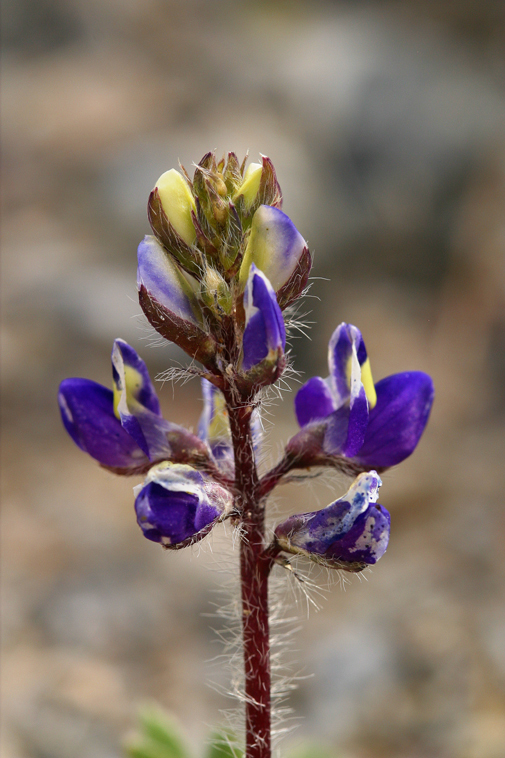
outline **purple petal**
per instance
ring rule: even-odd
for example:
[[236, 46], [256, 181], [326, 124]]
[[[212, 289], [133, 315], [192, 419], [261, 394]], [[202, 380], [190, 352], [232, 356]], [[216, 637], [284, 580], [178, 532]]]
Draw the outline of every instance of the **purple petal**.
[[354, 481], [346, 494], [325, 508], [316, 512], [307, 525], [312, 537], [317, 539], [328, 547], [338, 538], [349, 531], [359, 516], [367, 510], [370, 504], [377, 502], [379, 489], [382, 484], [381, 479], [375, 471], [360, 474]]
[[[366, 362], [367, 356], [365, 345], [360, 330], [356, 327], [344, 322], [337, 327], [330, 339], [328, 357], [331, 380], [337, 407], [347, 401], [352, 393], [352, 384], [360, 381], [360, 367]], [[353, 365], [353, 352], [357, 359], [357, 365]]]
[[123, 429], [119, 420], [114, 414], [113, 397], [112, 390], [88, 379], [70, 378], [63, 381], [60, 386], [58, 398], [63, 424], [75, 443], [82, 449], [105, 466], [121, 469], [135, 469], [147, 463], [148, 459], [132, 437]]
[[324, 450], [330, 455], [343, 455], [349, 458], [354, 457], [363, 445], [367, 428], [369, 411], [367, 398], [363, 386], [359, 384], [360, 390], [358, 396], [352, 399], [351, 403], [343, 405], [331, 414], [327, 420], [324, 441]]
[[252, 264], [251, 269], [244, 296], [244, 306], [246, 314], [246, 326], [243, 338], [243, 369], [247, 371], [269, 356], [285, 348], [286, 337], [284, 321], [274, 291], [265, 275]]
[[145, 484], [139, 488], [135, 503], [138, 524], [147, 538], [171, 548], [182, 547], [200, 539], [207, 534], [209, 530], [229, 509], [232, 503], [232, 496], [227, 490], [206, 478], [198, 471], [190, 466], [167, 463], [162, 463], [152, 468], [147, 476]]
[[329, 388], [324, 380], [320, 377], [311, 377], [300, 389], [296, 394], [294, 403], [295, 407], [295, 411], [299, 425], [303, 427], [315, 420], [324, 419], [335, 410], [335, 405]]
[[355, 398], [351, 397], [348, 428], [346, 440], [342, 448], [342, 454], [347, 457], [352, 457], [356, 455], [362, 446], [364, 441], [367, 428], [369, 415], [368, 402], [363, 385], [360, 382], [359, 389], [359, 393]]
[[[346, 494], [325, 508], [317, 512], [295, 515], [277, 526], [275, 533], [280, 547], [289, 552], [300, 552], [316, 560], [323, 559], [338, 567], [347, 568], [339, 565], [343, 562], [349, 564], [374, 564], [385, 552], [389, 536], [389, 515], [385, 509], [375, 505], [381, 481], [376, 471], [360, 474], [353, 483]], [[351, 565], [347, 570], [360, 570], [365, 566]]]
[[390, 530], [390, 514], [385, 508], [378, 504], [371, 504], [366, 511], [357, 518], [350, 530], [332, 544], [327, 551], [326, 556], [338, 562], [374, 564], [385, 554], [388, 545]]
[[147, 235], [138, 247], [138, 265], [137, 278], [139, 291], [143, 286], [150, 297], [155, 299], [162, 307], [179, 318], [199, 326], [198, 307], [186, 278], [154, 236]]
[[422, 372], [406, 372], [387, 377], [376, 384], [377, 404], [370, 413], [368, 425], [363, 446], [356, 457], [359, 462], [366, 466], [382, 468], [398, 464], [410, 455], [417, 445], [427, 423], [434, 397], [434, 389], [431, 377]]
[[328, 417], [325, 425], [324, 442], [323, 444], [325, 452], [329, 455], [341, 455], [347, 441], [349, 429], [349, 420], [350, 410], [349, 405], [343, 405], [335, 411]]
[[198, 425], [198, 436], [208, 444], [215, 459], [221, 461], [231, 463], [233, 456], [233, 449], [229, 424], [224, 398], [220, 390], [205, 379], [201, 381], [204, 406]]
[[196, 525], [196, 517], [198, 510], [199, 502], [196, 496], [182, 492], [170, 492], [155, 482], [150, 482], [142, 489], [135, 502], [138, 523], [147, 539], [157, 542], [165, 542], [172, 545], [181, 543], [190, 538], [220, 515], [219, 509], [209, 506], [203, 517], [199, 515], [199, 526]]
[[241, 277], [244, 285], [252, 262], [266, 275], [276, 293], [286, 284], [296, 269], [306, 249], [306, 243], [288, 216], [277, 208], [262, 204], [255, 213], [253, 218], [250, 235], [242, 266]]
[[[171, 452], [166, 433], [176, 427], [165, 420], [160, 415], [159, 404], [146, 367], [144, 363], [130, 346], [122, 340], [116, 340], [112, 352], [113, 377], [115, 392], [115, 407], [120, 419], [122, 426], [151, 460], [156, 460], [162, 457], [169, 457]], [[145, 406], [142, 401], [146, 402]]]

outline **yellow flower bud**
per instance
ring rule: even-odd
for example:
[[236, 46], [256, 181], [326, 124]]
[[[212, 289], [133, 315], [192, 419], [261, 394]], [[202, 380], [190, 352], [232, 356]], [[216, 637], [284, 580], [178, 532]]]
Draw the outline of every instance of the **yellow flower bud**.
[[251, 163], [248, 167], [245, 173], [243, 182], [236, 192], [234, 197], [234, 201], [241, 195], [243, 196], [245, 205], [247, 209], [252, 205], [258, 195], [263, 168], [263, 164]]
[[187, 182], [177, 170], [171, 169], [163, 174], [158, 180], [155, 187], [158, 193], [163, 210], [176, 233], [190, 246], [194, 244], [196, 239], [196, 232], [192, 220], [191, 211], [196, 212], [196, 205]]

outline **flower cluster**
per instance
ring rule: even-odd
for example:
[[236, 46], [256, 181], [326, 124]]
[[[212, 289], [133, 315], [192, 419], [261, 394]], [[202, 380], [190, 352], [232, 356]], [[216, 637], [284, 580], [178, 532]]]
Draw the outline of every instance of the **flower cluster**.
[[[210, 152], [199, 162], [191, 179], [184, 169], [167, 171], [159, 179], [149, 197], [148, 214], [153, 234], [138, 245], [138, 288], [140, 305], [150, 324], [162, 337], [179, 345], [202, 368], [191, 367], [201, 377], [204, 406], [196, 434], [163, 418], [146, 366], [131, 346], [118, 338], [112, 350], [112, 390], [87, 379], [65, 379], [59, 389], [59, 403], [64, 426], [76, 444], [106, 468], [118, 474], [142, 474], [146, 480], [135, 489], [137, 521], [145, 537], [171, 549], [184, 547], [206, 536], [217, 523], [229, 518], [237, 522], [244, 517], [236, 455], [245, 440], [252, 467], [262, 438], [258, 407], [262, 388], [277, 381], [286, 368], [286, 330], [283, 312], [305, 291], [313, 259], [305, 241], [281, 207], [283, 197], [270, 159], [244, 166], [233, 153], [219, 161]], [[343, 323], [335, 330], [329, 345], [329, 379], [310, 378], [295, 396], [295, 410], [301, 430], [287, 444], [283, 460], [258, 483], [258, 498], [264, 498], [289, 470], [314, 466], [335, 466], [358, 475], [347, 494], [320, 511], [294, 515], [276, 527], [270, 553], [299, 553], [330, 566], [356, 571], [376, 562], [385, 552], [389, 537], [389, 513], [376, 502], [381, 480], [376, 472], [403, 461], [415, 448], [426, 425], [433, 398], [432, 379], [417, 371], [389, 376], [374, 385], [364, 340], [356, 326]]]

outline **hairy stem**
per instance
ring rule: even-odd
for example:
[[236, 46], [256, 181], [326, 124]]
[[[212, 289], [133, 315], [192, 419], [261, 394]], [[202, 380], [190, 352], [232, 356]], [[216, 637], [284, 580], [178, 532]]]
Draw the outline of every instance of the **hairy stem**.
[[272, 564], [272, 557], [264, 552], [265, 513], [264, 505], [259, 496], [259, 482], [254, 457], [253, 443], [250, 425], [252, 406], [245, 404], [234, 407], [227, 397], [231, 432], [234, 446], [235, 466], [236, 507], [241, 516], [242, 531], [240, 561], [242, 609], [242, 624], [245, 682], [246, 758], [271, 758], [271, 693], [268, 594], [268, 577]]

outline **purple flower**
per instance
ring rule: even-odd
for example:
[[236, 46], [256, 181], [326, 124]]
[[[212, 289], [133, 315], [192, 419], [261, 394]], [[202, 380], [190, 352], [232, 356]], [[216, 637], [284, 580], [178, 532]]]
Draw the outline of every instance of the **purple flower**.
[[404, 372], [387, 377], [374, 385], [367, 353], [361, 333], [354, 325], [343, 323], [333, 333], [329, 346], [329, 379], [314, 377], [304, 384], [295, 397], [295, 410], [299, 424], [305, 430], [290, 441], [288, 446], [293, 452], [305, 445], [313, 446], [318, 455], [345, 456], [366, 469], [372, 467], [381, 469], [398, 464], [413, 452], [426, 426], [434, 397], [433, 381], [427, 374], [420, 372]]
[[207, 443], [215, 460], [226, 468], [233, 467], [233, 449], [228, 416], [224, 397], [221, 391], [204, 378], [201, 383], [204, 406], [198, 425], [198, 436]]
[[233, 498], [230, 492], [190, 466], [163, 462], [151, 468], [144, 483], [135, 489], [136, 494], [135, 507], [138, 523], [146, 538], [172, 549], [182, 548], [203, 538], [217, 522], [226, 518], [232, 508]]
[[[198, 435], [200, 439], [207, 443], [214, 459], [221, 470], [232, 475], [234, 468], [234, 460], [232, 439], [225, 399], [221, 391], [204, 378], [201, 382], [204, 407], [198, 423]], [[256, 408], [251, 415], [251, 426], [254, 448], [257, 453], [261, 442], [262, 429], [259, 412]]]
[[243, 370], [248, 371], [264, 361], [274, 366], [278, 365], [283, 357], [286, 340], [285, 326], [275, 293], [268, 279], [256, 266], [252, 263], [244, 294], [244, 306], [246, 318], [246, 323], [243, 338]]
[[244, 288], [253, 262], [267, 277], [276, 293], [279, 306], [283, 309], [298, 298], [307, 285], [312, 259], [305, 241], [287, 215], [277, 208], [262, 204], [254, 214], [250, 234], [240, 272], [240, 282]]
[[190, 274], [183, 272], [155, 237], [147, 235], [138, 247], [138, 260], [137, 281], [140, 305], [152, 326], [166, 339], [176, 343], [192, 357], [207, 365], [211, 364], [216, 351], [215, 341], [205, 330], [200, 306], [196, 296], [197, 282]]
[[63, 424], [75, 443], [103, 466], [116, 472], [128, 474], [147, 470], [151, 462], [169, 458], [183, 460], [208, 458], [206, 447], [197, 437], [178, 425], [166, 421], [161, 415], [159, 402], [144, 362], [140, 359], [135, 350], [123, 340], [118, 339], [114, 343], [112, 354], [113, 391], [91, 380], [78, 378], [65, 379], [60, 385], [58, 398]]
[[339, 568], [349, 571], [360, 571], [368, 565], [375, 564], [384, 554], [388, 545], [390, 529], [390, 517], [388, 511], [376, 502], [378, 498], [378, 490], [382, 483], [375, 470], [358, 476], [346, 494], [325, 508], [315, 512], [293, 515], [275, 528], [275, 536], [278, 544], [283, 551], [304, 555], [316, 562], [320, 562], [330, 567]]

